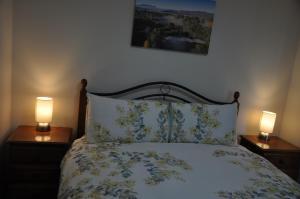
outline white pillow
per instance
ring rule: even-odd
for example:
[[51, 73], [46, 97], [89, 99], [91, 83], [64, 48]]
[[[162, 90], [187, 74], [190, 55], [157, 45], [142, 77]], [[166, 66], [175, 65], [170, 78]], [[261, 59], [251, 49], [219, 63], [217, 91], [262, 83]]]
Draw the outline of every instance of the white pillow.
[[87, 94], [88, 100], [86, 124], [86, 135], [89, 143], [117, 141], [124, 142], [168, 142], [169, 124], [168, 105], [161, 102], [155, 101], [133, 100], [125, 100], [115, 99], [97, 96], [92, 94]]
[[235, 131], [237, 115], [237, 104], [223, 105], [213, 105], [194, 103], [190, 104], [182, 103], [171, 103], [172, 127], [171, 131], [170, 142], [187, 142], [207, 144], [215, 144], [232, 145], [236, 144], [237, 137]]

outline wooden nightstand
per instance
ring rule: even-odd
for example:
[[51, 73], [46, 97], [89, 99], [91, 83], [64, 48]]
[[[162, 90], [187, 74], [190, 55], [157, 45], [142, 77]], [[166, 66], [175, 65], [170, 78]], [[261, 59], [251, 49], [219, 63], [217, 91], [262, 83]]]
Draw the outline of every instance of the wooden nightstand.
[[47, 137], [40, 136], [40, 132], [36, 132], [35, 127], [31, 126], [19, 126], [16, 130], [12, 132], [6, 143], [6, 198], [29, 198], [36, 199], [43, 198], [56, 199], [58, 190], [60, 173], [60, 162], [71, 144], [72, 130], [71, 128], [52, 127], [49, 136]]
[[274, 164], [277, 167], [292, 178], [297, 181], [299, 176], [300, 162], [300, 148], [297, 147], [285, 141], [278, 137], [272, 136], [270, 140], [266, 142], [261, 140], [255, 135], [242, 135], [241, 138], [240, 144], [245, 147], [251, 151], [256, 153], [264, 157]]

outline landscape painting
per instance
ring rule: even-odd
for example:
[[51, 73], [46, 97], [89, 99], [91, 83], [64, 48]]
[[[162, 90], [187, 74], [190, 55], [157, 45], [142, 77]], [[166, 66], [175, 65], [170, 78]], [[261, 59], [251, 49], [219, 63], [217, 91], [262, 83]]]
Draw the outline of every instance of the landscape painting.
[[133, 32], [132, 37], [132, 45], [138, 47], [162, 49], [202, 54], [208, 54], [211, 33], [213, 25], [214, 15], [216, 4], [216, 0], [136, 0]]

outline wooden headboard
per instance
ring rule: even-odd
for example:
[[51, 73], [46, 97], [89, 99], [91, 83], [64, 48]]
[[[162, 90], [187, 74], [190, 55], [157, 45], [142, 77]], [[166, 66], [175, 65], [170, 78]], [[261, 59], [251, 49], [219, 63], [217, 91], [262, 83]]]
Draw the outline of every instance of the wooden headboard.
[[[169, 101], [180, 101], [188, 103], [191, 103], [192, 101], [204, 103], [215, 104], [223, 105], [236, 103], [238, 108], [240, 104], [238, 100], [241, 94], [238, 91], [234, 92], [233, 99], [231, 102], [222, 102], [210, 99], [184, 86], [180, 85], [176, 83], [163, 81], [156, 82], [151, 82], [139, 85], [119, 91], [115, 92], [106, 93], [92, 92], [88, 92], [95, 95], [102, 96], [113, 97], [117, 98], [122, 96], [140, 92], [141, 94], [131, 98], [136, 100], [149, 99], [155, 99]], [[78, 122], [77, 135], [77, 139], [84, 135], [85, 131], [86, 108], [87, 106], [87, 84], [88, 84], [86, 79], [81, 79], [81, 86], [79, 104]], [[146, 94], [140, 91], [148, 91]]]

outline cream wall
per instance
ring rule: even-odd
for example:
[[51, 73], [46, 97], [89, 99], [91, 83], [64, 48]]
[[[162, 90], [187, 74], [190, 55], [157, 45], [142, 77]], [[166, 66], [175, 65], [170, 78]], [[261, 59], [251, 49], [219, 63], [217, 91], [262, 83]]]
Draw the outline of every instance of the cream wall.
[[293, 71], [293, 74], [290, 85], [289, 90], [286, 106], [284, 114], [284, 118], [282, 123], [282, 127], [281, 131], [280, 136], [292, 143], [300, 147], [300, 124], [299, 120], [300, 112], [300, 39], [299, 37], [298, 50], [298, 51]]
[[299, 31], [300, 6], [298, 0], [218, 0], [209, 54], [207, 56], [158, 50], [135, 48], [130, 46], [134, 8], [134, 0], [121, 1], [117, 0], [15, 0], [14, 4], [13, 59], [13, 96], [12, 109], [13, 127], [22, 124], [34, 124], [34, 104], [36, 96], [45, 95], [55, 97], [53, 125], [76, 127], [79, 86], [80, 78], [88, 78], [90, 90], [100, 88], [104, 91], [116, 90], [148, 81], [164, 80], [177, 82], [217, 100], [230, 100], [234, 91], [238, 89], [241, 93], [241, 109], [238, 122], [238, 132], [243, 133], [255, 133], [258, 128], [258, 122], [261, 108], [277, 112], [279, 117], [274, 131], [278, 132], [287, 94], [288, 86], [296, 50], [296, 42]]
[[0, 0], [0, 145], [8, 132], [10, 128], [11, 122], [11, 82], [12, 58], [12, 0]]

